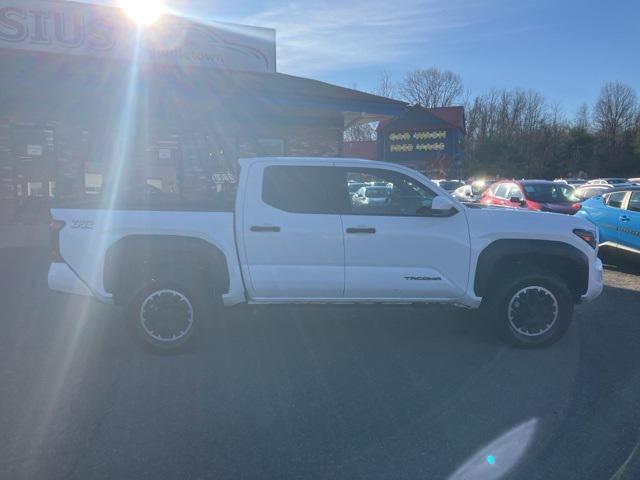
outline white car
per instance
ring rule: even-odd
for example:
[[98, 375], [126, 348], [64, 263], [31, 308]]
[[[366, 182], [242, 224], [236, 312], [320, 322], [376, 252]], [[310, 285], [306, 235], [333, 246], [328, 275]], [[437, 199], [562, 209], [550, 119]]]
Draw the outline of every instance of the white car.
[[458, 188], [451, 193], [457, 199], [463, 202], [473, 202], [471, 203], [479, 202], [481, 197], [484, 192], [492, 183], [491, 181], [483, 180], [478, 180], [471, 183]]
[[585, 185], [606, 185], [610, 186], [614, 188], [631, 186], [632, 184], [628, 179], [624, 178], [616, 178], [610, 177], [608, 178], [603, 178], [595, 179], [587, 181]]
[[553, 180], [555, 181], [554, 182], [564, 183], [571, 186], [576, 187], [576, 188], [586, 183], [586, 180], [582, 179], [574, 178], [557, 178]]
[[[574, 304], [594, 300], [602, 291], [602, 265], [597, 256], [597, 232], [588, 220], [554, 214], [461, 204], [416, 170], [394, 164], [346, 158], [268, 158], [240, 159], [240, 173], [234, 208], [213, 210], [164, 210], [116, 209], [56, 208], [51, 210], [52, 261], [48, 276], [49, 287], [56, 291], [93, 296], [98, 300], [123, 306], [132, 332], [143, 345], [158, 350], [181, 350], [195, 338], [202, 323], [223, 312], [217, 305], [289, 303], [445, 303], [483, 311], [493, 327], [508, 341], [521, 346], [545, 346], [561, 338], [572, 320]], [[371, 178], [393, 185], [393, 194], [385, 205], [356, 204], [348, 193], [348, 179]]]
[[435, 181], [439, 186], [448, 192], [452, 192], [461, 187], [465, 185], [465, 182], [461, 180], [451, 179], [452, 180], [445, 179]]
[[367, 186], [365, 187], [361, 187], [353, 196], [353, 201], [362, 205], [384, 205], [389, 199], [392, 189], [387, 186]]

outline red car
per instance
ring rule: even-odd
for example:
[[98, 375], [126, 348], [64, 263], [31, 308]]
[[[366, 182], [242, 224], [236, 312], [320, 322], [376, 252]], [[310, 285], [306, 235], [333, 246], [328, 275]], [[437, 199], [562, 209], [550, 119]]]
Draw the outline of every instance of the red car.
[[486, 190], [479, 203], [487, 205], [497, 205], [515, 208], [525, 208], [534, 210], [568, 214], [575, 214], [581, 207], [578, 198], [573, 195], [574, 188], [563, 183], [541, 180], [521, 180], [519, 181], [499, 181]]

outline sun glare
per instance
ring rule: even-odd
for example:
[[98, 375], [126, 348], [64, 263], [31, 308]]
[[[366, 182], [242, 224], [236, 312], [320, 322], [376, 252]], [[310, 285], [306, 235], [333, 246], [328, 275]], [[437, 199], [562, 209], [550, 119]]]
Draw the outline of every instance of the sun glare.
[[142, 26], [150, 25], [161, 17], [166, 11], [166, 6], [162, 0], [119, 0], [119, 6], [127, 15], [139, 25]]

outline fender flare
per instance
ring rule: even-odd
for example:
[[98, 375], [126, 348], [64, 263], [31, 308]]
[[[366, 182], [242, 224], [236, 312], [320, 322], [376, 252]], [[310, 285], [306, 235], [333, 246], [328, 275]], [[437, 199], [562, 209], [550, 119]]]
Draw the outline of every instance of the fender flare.
[[501, 239], [493, 242], [483, 249], [478, 258], [475, 274], [474, 285], [474, 291], [477, 296], [482, 297], [488, 292], [494, 274], [507, 265], [511, 266], [520, 264], [537, 265], [550, 269], [566, 280], [572, 292], [577, 297], [586, 293], [589, 279], [589, 261], [587, 256], [576, 247], [564, 242], [547, 240], [513, 239]]

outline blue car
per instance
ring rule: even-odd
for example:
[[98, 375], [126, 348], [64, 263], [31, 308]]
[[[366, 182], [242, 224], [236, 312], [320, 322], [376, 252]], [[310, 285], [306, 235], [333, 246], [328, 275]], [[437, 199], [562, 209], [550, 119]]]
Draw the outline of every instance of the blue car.
[[640, 186], [635, 187], [630, 186], [610, 190], [601, 196], [591, 198], [582, 203], [582, 207], [577, 214], [589, 220], [598, 228], [600, 245], [612, 247], [640, 254]]

